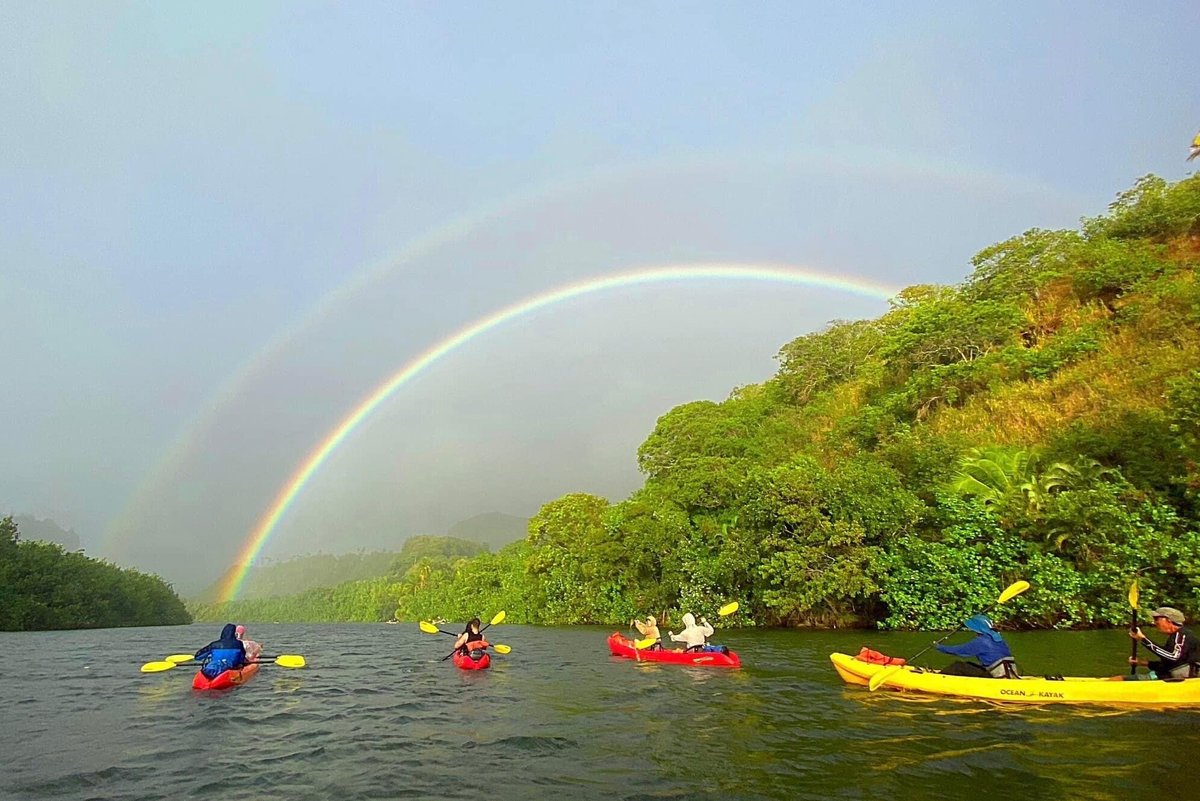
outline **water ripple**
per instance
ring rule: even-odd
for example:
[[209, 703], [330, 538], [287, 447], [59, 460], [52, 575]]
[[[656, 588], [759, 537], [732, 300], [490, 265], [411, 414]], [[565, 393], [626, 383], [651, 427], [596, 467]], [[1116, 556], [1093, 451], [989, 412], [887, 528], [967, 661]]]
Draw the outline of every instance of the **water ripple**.
[[[225, 801], [285, 796], [289, 801], [418, 798], [529, 801], [560, 793], [575, 799], [823, 799], [974, 797], [1125, 799], [1145, 792], [1186, 797], [1193, 788], [1162, 768], [1166, 743], [1174, 755], [1198, 751], [1197, 713], [1053, 707], [1012, 707], [847, 688], [827, 662], [830, 650], [857, 650], [864, 633], [733, 632], [723, 638], [743, 654], [744, 670], [725, 671], [633, 663], [606, 656], [603, 630], [504, 628], [514, 653], [496, 657], [492, 671], [466, 674], [439, 660], [442, 645], [408, 626], [256, 626], [254, 636], [283, 651], [304, 653], [311, 667], [301, 671], [269, 667], [235, 693], [193, 694], [188, 669], [141, 675], [125, 653], [147, 660], [193, 648], [216, 635], [211, 627], [0, 635], [7, 653], [41, 653], [47, 658], [17, 672], [6, 666], [0, 688], [0, 799], [210, 798]], [[1117, 632], [1014, 636], [1014, 647], [1033, 672], [1105, 672], [1127, 647]], [[872, 643], [892, 652], [909, 653], [926, 644], [919, 636], [875, 635]]]

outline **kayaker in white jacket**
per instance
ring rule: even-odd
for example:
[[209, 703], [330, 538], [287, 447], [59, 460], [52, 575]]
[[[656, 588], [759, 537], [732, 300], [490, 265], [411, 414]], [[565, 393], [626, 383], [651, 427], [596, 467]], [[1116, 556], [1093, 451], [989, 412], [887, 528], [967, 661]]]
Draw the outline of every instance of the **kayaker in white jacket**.
[[702, 617], [698, 626], [694, 615], [690, 613], [685, 613], [682, 619], [685, 628], [678, 634], [669, 631], [671, 641], [685, 643], [685, 651], [701, 650], [706, 643], [707, 638], [713, 635], [714, 631], [713, 627]]

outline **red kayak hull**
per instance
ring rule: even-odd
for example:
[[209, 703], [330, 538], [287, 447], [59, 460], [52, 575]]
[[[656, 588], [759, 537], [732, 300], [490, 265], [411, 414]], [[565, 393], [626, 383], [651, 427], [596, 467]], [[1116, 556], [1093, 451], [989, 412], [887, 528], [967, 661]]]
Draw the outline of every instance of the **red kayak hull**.
[[195, 676], [192, 683], [193, 689], [203, 691], [228, 689], [243, 684], [251, 679], [259, 671], [260, 667], [256, 662], [240, 669], [224, 671], [211, 680], [199, 672]]
[[731, 651], [727, 654], [718, 652], [686, 652], [670, 650], [638, 650], [634, 648], [633, 641], [619, 633], [614, 633], [608, 637], [608, 645], [612, 655], [644, 662], [657, 662], [706, 667], [740, 667], [740, 660], [737, 654]]
[[478, 660], [472, 659], [469, 654], [464, 654], [457, 652], [452, 657], [454, 664], [461, 669], [468, 670], [478, 670], [487, 669], [490, 665], [490, 655], [485, 651]]

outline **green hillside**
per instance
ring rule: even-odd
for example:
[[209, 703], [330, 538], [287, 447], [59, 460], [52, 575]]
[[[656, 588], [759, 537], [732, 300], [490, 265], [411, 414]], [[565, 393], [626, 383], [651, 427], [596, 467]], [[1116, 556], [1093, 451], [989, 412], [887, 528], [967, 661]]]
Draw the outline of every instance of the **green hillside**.
[[1150, 175], [1119, 196], [1105, 216], [1084, 220], [1079, 230], [1032, 230], [979, 252], [960, 286], [910, 286], [877, 320], [839, 321], [782, 347], [777, 374], [762, 384], [739, 388], [727, 401], [687, 403], [666, 413], [637, 452], [645, 486], [620, 503], [577, 493], [547, 503], [529, 523], [527, 538], [499, 552], [466, 559], [421, 559], [396, 579], [339, 587], [328, 600], [328, 614], [381, 615], [463, 617], [504, 607], [514, 623], [620, 622], [650, 611], [672, 618], [684, 610], [711, 613], [729, 599], [742, 602], [741, 623], [802, 626], [948, 627], [989, 602], [1003, 585], [1023, 577], [1035, 587], [1004, 609], [1012, 626], [1083, 626], [1120, 624], [1127, 616], [1125, 589], [1138, 574], [1144, 600], [1200, 613], [1200, 466], [1200, 177], [1172, 184]]
[[59, 544], [22, 539], [19, 526], [12, 517], [0, 518], [0, 631], [14, 631], [184, 624], [192, 622], [183, 603], [166, 583], [157, 577], [87, 557], [80, 552], [68, 552]]
[[[403, 573], [421, 557], [472, 556], [487, 549], [482, 544], [449, 537], [420, 536], [409, 537], [399, 551], [375, 551], [336, 555], [322, 554], [298, 556], [279, 562], [265, 561], [252, 567], [242, 585], [239, 595], [241, 599], [250, 600], [298, 594], [312, 589], [333, 587], [343, 583]], [[224, 578], [209, 587], [195, 599], [201, 603], [212, 603], [217, 597]]]
[[[399, 552], [382, 551], [338, 556], [320, 555], [299, 557], [254, 568], [243, 585], [239, 600], [229, 605], [214, 605], [219, 583], [189, 607], [200, 621], [215, 621], [231, 615], [241, 621], [326, 622], [342, 620], [376, 620], [389, 618], [395, 608], [394, 595], [373, 589], [399, 582], [417, 563], [446, 564], [487, 552], [483, 544], [450, 537], [417, 536], [407, 539]], [[359, 608], [371, 611], [358, 613]]]

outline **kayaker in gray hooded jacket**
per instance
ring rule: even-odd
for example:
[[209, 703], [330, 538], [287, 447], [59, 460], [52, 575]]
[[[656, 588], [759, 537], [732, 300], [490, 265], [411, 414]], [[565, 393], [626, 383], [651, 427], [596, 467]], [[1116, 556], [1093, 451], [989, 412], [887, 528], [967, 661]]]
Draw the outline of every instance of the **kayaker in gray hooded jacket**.
[[713, 635], [714, 631], [713, 627], [702, 617], [698, 626], [693, 613], [685, 613], [682, 619], [685, 628], [678, 634], [669, 631], [671, 641], [685, 643], [685, 651], [701, 650], [705, 646], [707, 638]]

